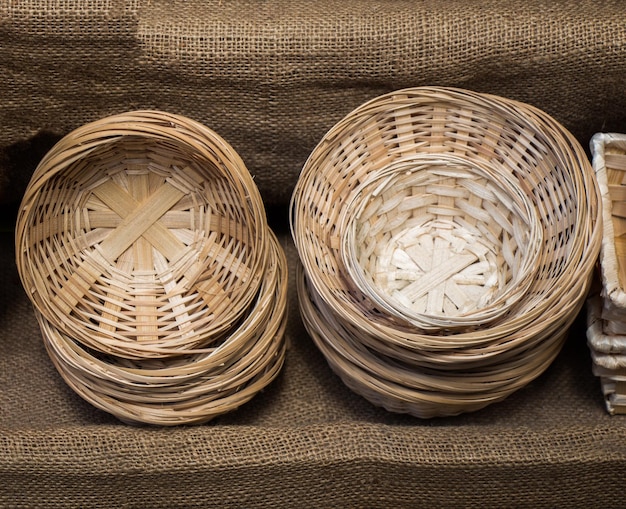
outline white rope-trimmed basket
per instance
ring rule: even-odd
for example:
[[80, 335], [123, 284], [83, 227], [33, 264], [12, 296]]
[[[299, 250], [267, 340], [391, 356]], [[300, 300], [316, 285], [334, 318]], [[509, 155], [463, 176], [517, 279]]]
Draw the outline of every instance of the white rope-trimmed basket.
[[[291, 231], [304, 269], [298, 291], [307, 328], [331, 365], [349, 386], [371, 401], [388, 409], [424, 417], [456, 414], [481, 408], [512, 393], [543, 372], [556, 356], [588, 290], [601, 236], [600, 195], [588, 158], [574, 137], [552, 118], [534, 107], [503, 98], [456, 89], [421, 87], [383, 95], [354, 110], [330, 130], [305, 162], [291, 201]], [[476, 319], [464, 322], [457, 306], [429, 308], [399, 302], [382, 274], [382, 284], [374, 276], [389, 243], [387, 238], [365, 234], [367, 230], [400, 232], [424, 210], [417, 203], [430, 193], [413, 185], [410, 176], [398, 172], [390, 185], [383, 177], [395, 167], [421, 157], [436, 159], [454, 158], [467, 168], [480, 168], [509, 192], [499, 194], [498, 202], [516, 201], [514, 221], [521, 231], [506, 240], [492, 237], [491, 246], [524, 245], [519, 251], [520, 270], [514, 273], [509, 262], [500, 266], [504, 283], [491, 302], [477, 300], [471, 310]], [[363, 213], [378, 188], [373, 184], [363, 199], [363, 191], [373, 181], [390, 186], [388, 213], [376, 212], [376, 226], [363, 221]], [[451, 252], [419, 256], [441, 264], [442, 279], [455, 280], [464, 267], [447, 267], [442, 261], [455, 258]], [[448, 213], [467, 208], [456, 195], [441, 209]], [[490, 206], [473, 196], [482, 218]], [[423, 283], [421, 272], [406, 284], [416, 287]], [[522, 213], [527, 203], [533, 213]], [[483, 225], [496, 223], [491, 217]], [[371, 261], [369, 253], [380, 253]], [[483, 244], [488, 234], [481, 234]]]
[[[68, 134], [47, 153], [35, 171], [25, 193], [16, 224], [16, 261], [23, 285], [34, 306], [51, 357], [68, 383], [87, 400], [127, 421], [169, 424], [204, 421], [241, 403], [272, 378], [282, 362], [282, 332], [285, 310], [285, 258], [268, 227], [259, 191], [239, 155], [217, 133], [188, 118], [160, 111], [135, 111], [112, 116], [85, 125]], [[228, 401], [229, 387], [241, 388], [248, 388]], [[221, 357], [233, 349], [234, 358], [241, 356], [239, 363]], [[165, 369], [171, 381], [161, 381]], [[140, 401], [148, 404], [146, 409], [138, 409]]]
[[626, 412], [626, 205], [626, 134], [612, 133], [598, 133], [592, 137], [590, 145], [592, 156], [592, 162], [602, 197], [603, 233], [599, 261], [601, 289], [598, 295], [594, 295], [588, 300], [587, 319], [587, 336], [594, 374], [600, 378], [607, 411], [611, 414], [622, 414]]
[[604, 302], [603, 317], [606, 321], [605, 328], [607, 327], [617, 334], [626, 334], [626, 205], [626, 138], [626, 134], [610, 133], [597, 133], [591, 140], [592, 161], [602, 196], [603, 234], [600, 255], [600, 265], [602, 281], [602, 295]]

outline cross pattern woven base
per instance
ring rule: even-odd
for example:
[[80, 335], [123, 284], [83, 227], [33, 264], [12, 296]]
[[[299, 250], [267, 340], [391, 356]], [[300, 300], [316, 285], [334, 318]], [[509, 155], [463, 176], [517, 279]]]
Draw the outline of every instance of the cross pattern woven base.
[[201, 348], [220, 338], [241, 316], [258, 290], [267, 255], [264, 211], [258, 191], [238, 156], [214, 133], [193, 123], [188, 126], [174, 116], [144, 112], [113, 117], [84, 126], [62, 140], [41, 162], [25, 195], [19, 220], [17, 254], [24, 283], [39, 311], [59, 328], [95, 350], [130, 357], [176, 355], [191, 348]]
[[510, 273], [503, 274], [498, 270], [504, 260], [471, 231], [460, 228], [452, 221], [437, 220], [424, 223], [421, 227], [402, 232], [392, 238], [379, 252], [372, 273], [376, 274], [379, 287], [384, 287], [390, 296], [408, 308], [420, 311], [442, 312], [448, 316], [466, 313], [473, 309], [482, 307], [490, 302], [496, 289], [510, 279]]

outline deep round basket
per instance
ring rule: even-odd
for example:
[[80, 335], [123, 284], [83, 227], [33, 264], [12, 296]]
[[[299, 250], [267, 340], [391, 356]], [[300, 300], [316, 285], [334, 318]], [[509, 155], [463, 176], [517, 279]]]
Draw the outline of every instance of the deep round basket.
[[129, 358], [177, 356], [189, 349], [205, 347], [220, 339], [242, 317], [259, 290], [267, 256], [267, 224], [260, 194], [241, 158], [218, 134], [191, 119], [159, 111], [138, 111], [108, 117], [82, 126], [66, 136], [41, 160], [24, 195], [16, 227], [16, 256], [19, 273], [25, 288], [36, 309], [51, 325], [92, 349]]

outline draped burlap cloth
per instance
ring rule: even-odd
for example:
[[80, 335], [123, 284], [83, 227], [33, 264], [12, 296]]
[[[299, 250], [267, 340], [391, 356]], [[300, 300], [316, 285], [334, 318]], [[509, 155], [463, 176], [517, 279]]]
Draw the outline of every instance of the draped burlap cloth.
[[88, 121], [133, 108], [156, 108], [189, 116], [215, 129], [241, 153], [273, 211], [272, 220], [288, 253], [291, 273], [287, 360], [279, 379], [247, 405], [204, 426], [181, 428], [130, 427], [85, 403], [64, 384], [47, 357], [37, 325], [15, 269], [12, 232], [0, 236], [0, 507], [186, 508], [191, 507], [344, 507], [623, 507], [623, 481], [626, 477], [626, 420], [606, 414], [597, 380], [593, 377], [582, 320], [575, 325], [564, 351], [542, 377], [504, 401], [479, 412], [454, 418], [424, 421], [385, 412], [350, 392], [330, 370], [304, 330], [298, 312], [293, 279], [297, 256], [285, 226], [286, 204], [302, 164], [319, 139], [338, 120], [363, 101], [390, 90], [424, 84], [459, 86], [525, 100], [555, 115], [585, 144], [593, 132], [604, 129], [626, 130], [626, 4], [622, 2], [563, 1], [234, 0], [20, 0], [0, 1], [0, 202], [7, 207], [20, 201], [28, 177], [44, 152], [62, 135]]
[[49, 0], [0, 1], [0, 168], [2, 172], [0, 199], [7, 201], [19, 196], [31, 167], [20, 164], [18, 155], [44, 149], [53, 139], [86, 122], [113, 113], [139, 108], [157, 108], [190, 116], [216, 130], [238, 150], [249, 167], [268, 203], [286, 202], [302, 164], [319, 139], [338, 120], [363, 101], [395, 89], [420, 85], [450, 85], [498, 94], [532, 103], [552, 114], [585, 143], [595, 131], [618, 126], [626, 121], [625, 77], [626, 73], [626, 5], [622, 2], [573, 1], [431, 0]]

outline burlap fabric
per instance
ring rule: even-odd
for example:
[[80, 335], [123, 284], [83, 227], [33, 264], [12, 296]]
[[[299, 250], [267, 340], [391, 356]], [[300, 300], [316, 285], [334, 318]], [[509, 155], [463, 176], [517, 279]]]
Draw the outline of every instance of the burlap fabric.
[[626, 129], [626, 6], [623, 2], [565, 1], [380, 1], [128, 0], [0, 1], [0, 202], [10, 214], [38, 160], [57, 138], [83, 123], [116, 112], [138, 108], [157, 108], [184, 114], [209, 125], [232, 143], [254, 173], [288, 254], [291, 273], [287, 361], [280, 378], [247, 405], [204, 426], [171, 429], [127, 426], [84, 402], [63, 383], [47, 357], [30, 306], [16, 274], [9, 214], [3, 220], [8, 231], [0, 235], [0, 494], [1, 507], [269, 507], [613, 507], [623, 505], [622, 485], [626, 474], [626, 421], [605, 413], [598, 381], [593, 377], [582, 320], [575, 325], [563, 353], [543, 376], [505, 401], [474, 414], [426, 421], [386, 413], [350, 392], [330, 370], [304, 330], [299, 317], [293, 279], [297, 256], [285, 226], [285, 206], [304, 160], [323, 134], [340, 118], [363, 101], [390, 90], [422, 84], [453, 85], [499, 94], [536, 104], [564, 122], [584, 144], [594, 131]]
[[559, 358], [542, 377], [504, 401], [480, 412], [447, 419], [423, 420], [387, 413], [350, 392], [331, 371], [303, 329], [292, 285], [297, 254], [286, 231], [280, 235], [292, 269], [290, 317], [287, 335], [290, 345], [283, 373], [269, 388], [238, 410], [202, 426], [178, 428], [130, 427], [88, 405], [64, 385], [48, 359], [33, 315], [14, 268], [11, 234], [0, 235], [0, 324], [0, 507], [100, 507], [105, 508], [244, 507], [249, 508], [308, 507], [613, 507], [621, 505], [623, 481], [626, 471], [626, 427], [622, 418], [611, 417], [605, 412], [597, 379], [592, 376], [583, 323], [577, 324]]
[[420, 85], [451, 85], [503, 95], [532, 103], [554, 115], [585, 143], [596, 130], [618, 128], [626, 123], [626, 96], [624, 90], [626, 71], [626, 4], [618, 1], [530, 0], [520, 1], [412, 0], [177, 0], [17, 0], [0, 3], [0, 172], [0, 200], [14, 200], [24, 187], [29, 168], [24, 168], [18, 156], [44, 150], [51, 141], [83, 123], [114, 113], [137, 108], [155, 108], [185, 114], [214, 128], [238, 150], [254, 175], [267, 203], [286, 203], [302, 163], [320, 138], [340, 118], [367, 99], [395, 89]]

